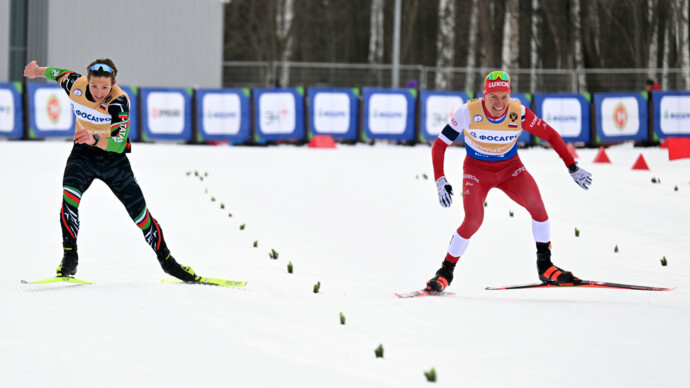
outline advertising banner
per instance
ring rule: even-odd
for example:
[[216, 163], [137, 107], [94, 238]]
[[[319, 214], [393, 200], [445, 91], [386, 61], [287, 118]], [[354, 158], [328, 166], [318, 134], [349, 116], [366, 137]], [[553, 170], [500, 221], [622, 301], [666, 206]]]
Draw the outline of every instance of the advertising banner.
[[358, 89], [336, 88], [309, 88], [307, 93], [309, 104], [308, 110], [309, 120], [309, 131], [310, 135], [331, 135], [334, 139], [345, 140], [356, 140], [358, 127]]
[[198, 141], [229, 141], [242, 142], [250, 139], [250, 126], [251, 118], [249, 97], [250, 89], [196, 89], [196, 120]]
[[638, 140], [648, 140], [648, 106], [646, 98], [640, 93], [594, 93], [595, 124], [597, 140], [606, 142], [613, 141]]
[[253, 89], [253, 96], [255, 107], [255, 122], [257, 141], [263, 141], [286, 140], [302, 140], [305, 138], [304, 119], [304, 97], [302, 88], [280, 88], [278, 89]]
[[0, 83], [0, 137], [11, 138], [17, 139], [23, 137], [24, 129], [22, 96], [21, 91], [22, 87], [21, 83]]
[[182, 88], [139, 88], [141, 94], [142, 114], [142, 140], [157, 140], [188, 141], [192, 140], [192, 106], [191, 90]]
[[420, 141], [433, 141], [440, 134], [442, 130], [448, 123], [454, 112], [461, 106], [468, 101], [470, 97], [465, 92], [447, 91], [420, 91]]
[[136, 141], [140, 139], [139, 132], [138, 123], [139, 125], [138, 116], [138, 87], [121, 86], [120, 84], [120, 88], [128, 95], [129, 99], [130, 108], [129, 109], [129, 131], [128, 135], [131, 141]]
[[653, 116], [654, 134], [661, 139], [668, 137], [690, 136], [690, 92], [671, 91], [665, 92], [663, 91], [659, 92], [655, 91], [652, 95], [653, 109]]
[[412, 89], [397, 89], [363, 88], [363, 126], [365, 138], [372, 139], [381, 139], [405, 141], [410, 141], [414, 140], [415, 132], [415, 112], [416, 90]]
[[547, 93], [543, 94], [535, 94], [534, 99], [535, 101], [536, 115], [544, 120], [556, 130], [561, 136], [565, 142], [584, 142], [588, 143], [591, 141], [590, 106], [590, 101], [583, 94], [569, 93]]
[[74, 121], [74, 115], [69, 98], [65, 91], [60, 87], [54, 84], [49, 84], [27, 83], [28, 102], [29, 124], [28, 137], [33, 138], [62, 137], [72, 137], [74, 133], [75, 122]]

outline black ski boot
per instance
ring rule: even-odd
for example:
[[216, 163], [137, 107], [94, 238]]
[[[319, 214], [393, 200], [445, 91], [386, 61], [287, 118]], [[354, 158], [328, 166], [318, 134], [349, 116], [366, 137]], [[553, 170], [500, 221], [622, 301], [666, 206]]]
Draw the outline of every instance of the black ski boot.
[[542, 282], [556, 285], [565, 284], [571, 284], [580, 279], [576, 277], [570, 272], [555, 266], [551, 261], [550, 243], [537, 243], [537, 265], [539, 278]]
[[57, 276], [63, 277], [72, 276], [76, 274], [77, 270], [78, 260], [78, 256], [76, 247], [71, 248], [65, 247], [63, 249], [63, 258], [60, 265], [56, 268]]
[[170, 275], [181, 280], [185, 282], [193, 282], [197, 281], [201, 278], [195, 275], [194, 271], [191, 267], [185, 266], [181, 266], [172, 256], [168, 249], [166, 249], [161, 251], [158, 255], [158, 260], [163, 270]]
[[453, 273], [456, 263], [452, 263], [446, 260], [444, 260], [441, 268], [437, 271], [435, 276], [429, 280], [426, 284], [426, 290], [430, 291], [441, 292], [449, 286], [453, 279]]

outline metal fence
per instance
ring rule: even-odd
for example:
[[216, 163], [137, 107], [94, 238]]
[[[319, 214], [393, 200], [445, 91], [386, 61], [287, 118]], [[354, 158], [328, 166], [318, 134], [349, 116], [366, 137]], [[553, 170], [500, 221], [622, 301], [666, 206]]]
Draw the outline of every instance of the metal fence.
[[[293, 62], [223, 62], [223, 87], [292, 87], [296, 86], [309, 87], [392, 87], [393, 65]], [[573, 70], [537, 69], [507, 69], [511, 76], [512, 90], [520, 93], [572, 92], [583, 93], [644, 91], [647, 79], [652, 79], [660, 83], [664, 90], [690, 90], [690, 72], [675, 68], [672, 69], [595, 69]], [[417, 65], [400, 65], [398, 83], [399, 87], [410, 87], [422, 90], [458, 90], [474, 92], [480, 92], [485, 75], [493, 69], [485, 68], [440, 68]]]

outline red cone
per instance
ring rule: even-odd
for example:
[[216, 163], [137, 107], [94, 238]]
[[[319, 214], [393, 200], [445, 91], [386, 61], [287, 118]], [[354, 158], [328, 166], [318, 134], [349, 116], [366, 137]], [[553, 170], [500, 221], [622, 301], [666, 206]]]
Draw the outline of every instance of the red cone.
[[669, 160], [673, 160], [686, 158], [690, 158], [690, 138], [686, 137], [667, 138], [669, 149]]
[[599, 151], [595, 158], [593, 162], [596, 163], [611, 163], [611, 162], [605, 151], [604, 147], [600, 147]]
[[642, 154], [640, 154], [638, 158], [632, 167], [633, 170], [650, 170]]
[[308, 148], [336, 148], [336, 144], [332, 136], [328, 135], [315, 135], [308, 144]]
[[572, 144], [568, 144], [567, 147], [568, 150], [573, 157], [573, 158], [578, 159], [579, 159], [579, 155], [577, 153], [576, 149]]

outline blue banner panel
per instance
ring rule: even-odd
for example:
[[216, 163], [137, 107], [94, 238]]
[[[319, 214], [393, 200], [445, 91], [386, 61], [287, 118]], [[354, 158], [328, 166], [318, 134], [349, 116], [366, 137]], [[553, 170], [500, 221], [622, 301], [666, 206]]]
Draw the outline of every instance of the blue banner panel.
[[584, 142], [589, 143], [591, 139], [590, 108], [590, 102], [584, 95], [573, 93], [545, 93], [534, 95], [536, 111], [536, 115], [544, 120], [558, 132], [565, 142]]
[[595, 120], [595, 127], [598, 140], [606, 142], [615, 141], [638, 140], [648, 140], [648, 101], [640, 92], [633, 93], [597, 93], [593, 95], [594, 100]]
[[380, 139], [406, 141], [410, 141], [414, 140], [415, 130], [415, 120], [416, 116], [415, 107], [416, 98], [415, 91], [411, 89], [394, 89], [372, 88], [363, 88], [363, 124], [364, 134], [366, 138], [375, 140]]
[[308, 99], [309, 131], [310, 135], [329, 135], [338, 140], [357, 140], [358, 120], [358, 89], [336, 88], [309, 88], [307, 93]]
[[0, 137], [17, 139], [23, 137], [24, 130], [22, 94], [21, 91], [21, 83], [0, 83]]
[[655, 91], [652, 93], [653, 111], [653, 122], [655, 135], [662, 139], [669, 137], [690, 136], [690, 92], [674, 91]]
[[128, 95], [129, 99], [130, 108], [129, 109], [129, 131], [128, 136], [131, 141], [136, 141], [140, 138], [139, 134], [138, 107], [138, 90], [136, 87], [122, 86], [120, 84], [120, 88]]
[[141, 107], [142, 140], [157, 140], [188, 141], [192, 141], [192, 104], [191, 91], [183, 88], [140, 88], [140, 92], [142, 108]]
[[33, 138], [62, 137], [72, 137], [74, 133], [75, 122], [74, 115], [68, 95], [63, 89], [55, 84], [49, 84], [27, 83], [29, 123], [28, 137]]
[[199, 141], [222, 141], [242, 142], [250, 140], [250, 132], [251, 114], [250, 110], [249, 89], [234, 88], [236, 89], [196, 89], [196, 121]]
[[420, 92], [420, 132], [421, 140], [428, 141], [433, 141], [441, 132], [443, 128], [447, 125], [455, 111], [469, 100], [468, 94], [464, 92], [448, 91], [427, 91], [425, 90]]
[[304, 117], [304, 102], [303, 89], [299, 88], [280, 88], [276, 89], [253, 89], [253, 96], [255, 107], [255, 124], [257, 140], [262, 141], [289, 140], [302, 140], [305, 138]]

